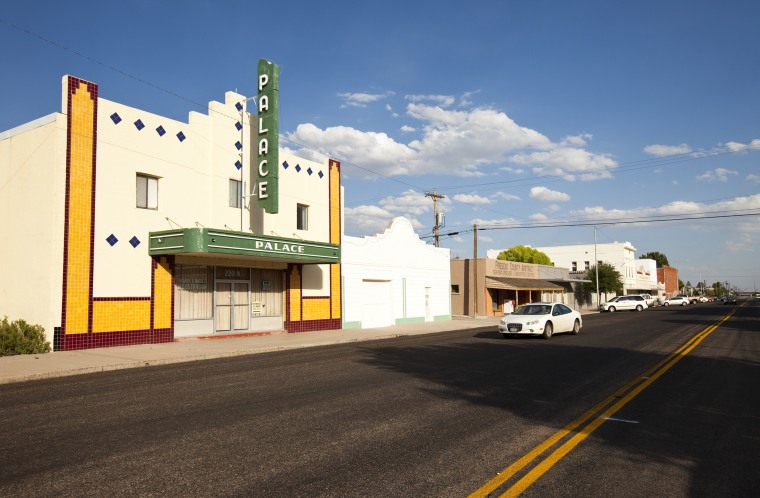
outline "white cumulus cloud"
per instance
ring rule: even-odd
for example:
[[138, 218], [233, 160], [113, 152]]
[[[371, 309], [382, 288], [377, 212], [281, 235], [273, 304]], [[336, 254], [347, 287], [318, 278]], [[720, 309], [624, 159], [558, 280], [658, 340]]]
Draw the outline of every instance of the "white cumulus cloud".
[[570, 200], [570, 196], [568, 194], [556, 191], [551, 190], [546, 187], [540, 186], [532, 187], [530, 193], [530, 197], [544, 202], [565, 202]]
[[494, 194], [493, 194], [492, 198], [493, 197], [509, 201], [520, 200], [520, 197], [516, 195], [512, 194], [508, 194], [503, 192], [498, 192]]
[[712, 171], [708, 171], [696, 177], [698, 181], [713, 182], [728, 182], [728, 175], [738, 175], [738, 172], [730, 170], [723, 168], [717, 168]]
[[[520, 174], [527, 165], [537, 175], [557, 175], [569, 180], [592, 180], [611, 177], [611, 172], [618, 164], [610, 155], [592, 152], [584, 148], [591, 136], [585, 133], [565, 138], [556, 144], [538, 131], [519, 125], [505, 113], [491, 108], [451, 109], [449, 96], [408, 96], [406, 116], [419, 124], [409, 123], [402, 127], [403, 132], [417, 131], [421, 136], [407, 143], [401, 142], [382, 132], [364, 131], [344, 126], [335, 126], [322, 129], [310, 123], [299, 124], [293, 132], [284, 134], [284, 138], [317, 153], [341, 159], [359, 167], [345, 170], [348, 174], [364, 177], [399, 175], [417, 175], [434, 174], [460, 176], [480, 176], [485, 174], [481, 169], [486, 166], [499, 166], [501, 170]], [[384, 94], [349, 94], [350, 98], [359, 104], [382, 98]], [[438, 100], [440, 105], [432, 105], [427, 102]]]
[[680, 154], [684, 154], [692, 152], [692, 149], [687, 144], [671, 145], [650, 145], [645, 147], [644, 150], [647, 153], [659, 157], [665, 157]]
[[368, 104], [381, 100], [393, 95], [393, 92], [387, 92], [380, 94], [374, 94], [358, 92], [356, 93], [340, 93], [337, 95], [345, 100], [341, 107], [367, 107]]
[[481, 196], [476, 194], [457, 194], [453, 196], [454, 201], [470, 204], [482, 205], [483, 204], [492, 204], [494, 201], [486, 197]]

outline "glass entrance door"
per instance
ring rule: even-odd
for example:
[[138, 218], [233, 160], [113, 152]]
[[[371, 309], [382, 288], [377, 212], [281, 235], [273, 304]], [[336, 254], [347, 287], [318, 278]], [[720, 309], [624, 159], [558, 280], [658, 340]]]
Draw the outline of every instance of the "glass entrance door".
[[215, 291], [215, 332], [232, 332], [247, 331], [249, 328], [249, 282], [231, 281], [217, 281]]

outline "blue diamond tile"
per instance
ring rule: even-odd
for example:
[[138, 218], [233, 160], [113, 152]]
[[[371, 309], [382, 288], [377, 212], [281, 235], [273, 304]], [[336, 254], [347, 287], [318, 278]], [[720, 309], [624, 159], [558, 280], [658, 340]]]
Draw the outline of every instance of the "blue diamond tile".
[[135, 127], [139, 130], [142, 130], [145, 126], [141, 120], [139, 119], [134, 123]]
[[133, 248], [135, 248], [142, 242], [135, 236], [133, 236], [129, 241]]
[[112, 234], [105, 240], [111, 245], [109, 246], [114, 246], [118, 241], [118, 240], [114, 234]]
[[236, 169], [240, 170], [242, 167], [243, 166], [240, 160], [239, 160], [235, 162], [235, 165]]
[[237, 150], [241, 150], [243, 146], [242, 145], [240, 141], [237, 141], [235, 144], [235, 148], [236, 146]]
[[302, 168], [301, 168], [300, 164], [298, 164], [295, 166], [295, 170], [298, 172], [300, 172]]
[[177, 135], [178, 140], [181, 142], [183, 142], [186, 138], [186, 137], [183, 132], [179, 132]]
[[235, 123], [235, 126], [238, 131], [240, 131], [243, 127], [242, 125], [239, 121]]
[[284, 169], [288, 169], [289, 165], [287, 161], [284, 161], [282, 165]]
[[122, 118], [117, 114], [119, 113], [115, 113], [110, 116], [110, 117], [114, 124], [119, 124], [122, 120]]
[[311, 176], [313, 174], [313, 170], [309, 167], [307, 170], [308, 175]]
[[166, 132], [164, 128], [162, 126], [158, 126], [160, 127], [156, 128], [156, 132], [160, 135], [158, 136], [162, 136], [167, 133]]
[[235, 107], [239, 112], [243, 110], [243, 107], [241, 103], [239, 102], [235, 104]]
[[318, 175], [321, 180], [324, 176], [323, 172], [321, 171], [319, 171]]

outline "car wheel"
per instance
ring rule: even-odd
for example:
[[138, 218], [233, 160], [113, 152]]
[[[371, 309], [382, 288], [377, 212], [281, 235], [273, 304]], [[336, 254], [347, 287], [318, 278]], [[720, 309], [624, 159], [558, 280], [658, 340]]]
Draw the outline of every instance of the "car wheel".
[[610, 306], [608, 309], [609, 312], [615, 312], [616, 310], [617, 309], [613, 306]]
[[636, 311], [643, 311], [643, 307], [641, 305], [637, 305], [636, 307]]
[[662, 305], [667, 306], [669, 306], [669, 304], [670, 303], [666, 302]]
[[686, 306], [687, 303], [682, 303], [681, 306]]
[[548, 339], [552, 336], [553, 332], [553, 327], [552, 322], [547, 322], [544, 327], [544, 331], [542, 336], [544, 339]]
[[572, 330], [572, 334], [575, 335], [579, 334], [580, 330], [580, 324], [579, 320], [576, 319]]

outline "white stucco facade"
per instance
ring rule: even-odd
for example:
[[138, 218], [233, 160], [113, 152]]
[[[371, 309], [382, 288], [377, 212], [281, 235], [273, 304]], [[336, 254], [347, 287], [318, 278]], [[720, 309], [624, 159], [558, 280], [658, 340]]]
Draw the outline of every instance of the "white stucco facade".
[[374, 236], [358, 237], [343, 236], [342, 252], [344, 328], [371, 328], [396, 324], [451, 319], [450, 288], [450, 250], [426, 244], [416, 235], [410, 222], [405, 218], [394, 219], [383, 233]]
[[[0, 315], [42, 325], [52, 343], [56, 334], [69, 341], [70, 349], [165, 341], [184, 336], [268, 330], [306, 331], [340, 327], [340, 243], [343, 213], [339, 163], [326, 158], [324, 163], [305, 159], [280, 149], [276, 166], [279, 199], [277, 212], [265, 212], [252, 196], [236, 197], [235, 189], [250, 193], [256, 178], [257, 119], [238, 107], [245, 104], [245, 96], [227, 91], [222, 102], [210, 102], [207, 113], [190, 112], [186, 123], [102, 98], [97, 84], [71, 76], [62, 77], [62, 110], [0, 134], [0, 280]], [[141, 202], [141, 181], [150, 185], [150, 206]]]
[[[627, 294], [645, 292], [655, 295], [657, 291], [656, 261], [652, 260], [636, 259], [635, 254], [636, 248], [629, 242], [615, 242], [600, 244], [584, 244], [560, 246], [536, 247], [535, 249], [544, 253], [551, 259], [555, 266], [568, 268], [571, 272], [584, 271], [593, 266], [595, 261], [605, 262], [611, 265], [621, 274], [623, 281], [623, 292]], [[503, 249], [487, 250], [488, 258], [496, 258]]]

